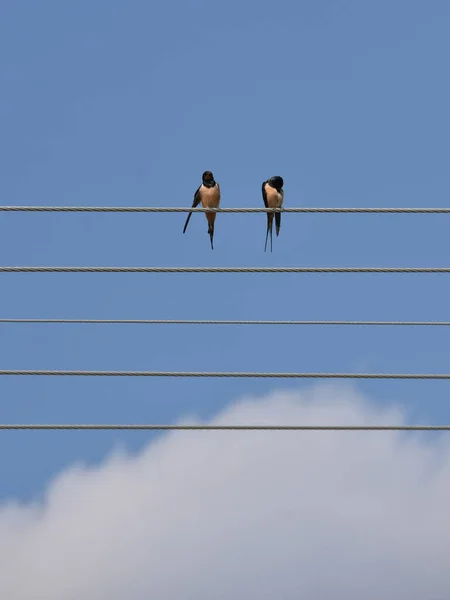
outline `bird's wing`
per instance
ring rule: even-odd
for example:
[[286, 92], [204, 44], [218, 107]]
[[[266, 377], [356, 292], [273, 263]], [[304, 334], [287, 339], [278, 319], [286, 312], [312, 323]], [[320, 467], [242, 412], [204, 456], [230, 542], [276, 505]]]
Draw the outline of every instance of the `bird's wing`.
[[[192, 208], [196, 208], [200, 202], [201, 201], [201, 197], [200, 190], [202, 186], [200, 185], [195, 192], [193, 201]], [[184, 226], [183, 232], [184, 234], [186, 230], [190, 219], [192, 215], [192, 212], [189, 212], [189, 213]]]
[[262, 185], [262, 193], [264, 204], [267, 209], [268, 206], [267, 202], [267, 198], [266, 187], [267, 181], [264, 181]]
[[193, 208], [197, 207], [201, 200], [201, 196], [200, 194], [201, 184], [197, 189], [194, 195], [194, 197], [192, 207]]

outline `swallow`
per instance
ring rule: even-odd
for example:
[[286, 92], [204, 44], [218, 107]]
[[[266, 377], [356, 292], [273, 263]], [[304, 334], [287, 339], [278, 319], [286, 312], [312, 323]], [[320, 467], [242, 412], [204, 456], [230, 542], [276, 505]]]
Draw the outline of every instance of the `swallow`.
[[[221, 197], [219, 184], [215, 181], [213, 173], [210, 171], [205, 171], [202, 176], [202, 183], [195, 192], [192, 208], [195, 208], [201, 202], [203, 208], [218, 208], [219, 206]], [[207, 212], [205, 213], [208, 224], [208, 233], [210, 237], [211, 247], [213, 250], [214, 225], [216, 216], [216, 212]], [[192, 212], [189, 212], [183, 231], [184, 234], [186, 231]]]
[[[262, 192], [265, 208], [281, 208], [284, 200], [283, 179], [281, 176], [274, 176], [262, 183]], [[275, 215], [276, 233], [277, 237], [279, 234], [281, 222], [281, 212], [271, 213], [267, 213], [267, 226], [265, 246], [265, 250], [266, 252], [268, 238], [270, 232], [270, 240], [271, 252], [272, 250], [272, 235], [273, 219]]]

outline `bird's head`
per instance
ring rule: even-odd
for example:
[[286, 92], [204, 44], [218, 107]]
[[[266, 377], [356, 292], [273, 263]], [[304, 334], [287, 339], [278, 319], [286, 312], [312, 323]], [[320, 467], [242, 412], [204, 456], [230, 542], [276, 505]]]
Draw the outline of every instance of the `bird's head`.
[[205, 171], [202, 176], [202, 181], [205, 186], [213, 186], [215, 183], [214, 176], [212, 172], [210, 171]]
[[280, 176], [272, 176], [268, 181], [270, 185], [278, 191], [280, 191], [282, 188], [284, 184], [283, 178]]

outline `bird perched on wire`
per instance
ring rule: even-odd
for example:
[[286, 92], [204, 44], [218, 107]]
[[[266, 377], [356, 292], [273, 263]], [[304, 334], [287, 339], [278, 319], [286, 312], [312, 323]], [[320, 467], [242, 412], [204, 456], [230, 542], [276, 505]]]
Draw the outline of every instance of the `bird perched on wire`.
[[[196, 191], [194, 197], [192, 208], [196, 208], [201, 201], [201, 203], [203, 208], [218, 208], [219, 206], [221, 197], [219, 184], [215, 181], [213, 173], [210, 171], [205, 171], [202, 176], [202, 183]], [[215, 212], [207, 212], [205, 213], [208, 224], [208, 233], [210, 236], [212, 250], [213, 248], [214, 227], [216, 215]], [[189, 212], [183, 231], [184, 234], [186, 231], [192, 212]]]
[[[262, 192], [265, 208], [281, 208], [284, 200], [283, 179], [281, 176], [274, 176], [266, 180], [262, 185]], [[271, 212], [267, 214], [267, 226], [265, 246], [265, 250], [266, 252], [268, 238], [270, 233], [270, 240], [271, 252], [272, 250], [272, 236], [273, 220], [275, 215], [276, 234], [278, 237], [281, 223], [281, 215], [280, 211], [275, 213]]]

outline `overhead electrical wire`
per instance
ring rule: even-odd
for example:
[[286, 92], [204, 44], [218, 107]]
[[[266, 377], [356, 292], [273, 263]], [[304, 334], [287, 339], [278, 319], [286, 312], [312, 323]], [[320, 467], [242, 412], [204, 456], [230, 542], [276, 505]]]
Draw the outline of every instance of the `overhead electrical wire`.
[[4, 369], [0, 371], [0, 376], [70, 376], [145, 377], [222, 378], [272, 378], [295, 379], [390, 379], [439, 380], [450, 380], [450, 373], [338, 373], [316, 372], [219, 372], [213, 371], [209, 372], [199, 371], [132, 371], [82, 370], [21, 370]]
[[383, 321], [327, 320], [238, 320], [176, 319], [75, 319], [53, 318], [0, 318], [0, 324], [119, 324], [158, 325], [162, 324], [173, 325], [239, 325], [282, 326], [286, 325], [293, 326], [417, 326], [421, 327], [430, 326], [450, 326], [450, 321]]
[[275, 425], [196, 425], [132, 424], [0, 424], [0, 430], [164, 430], [193, 431], [197, 430], [204, 431], [212, 430], [227, 431], [233, 430], [250, 431], [372, 431], [450, 431], [450, 425], [435, 426], [423, 425], [379, 425]]
[[450, 208], [438, 208], [378, 207], [371, 208], [359, 207], [285, 207], [272, 209], [263, 207], [224, 208], [178, 207], [120, 206], [0, 206], [0, 212], [87, 212], [110, 213], [175, 213], [198, 212], [235, 213], [264, 213], [271, 212], [294, 213], [324, 213], [387, 214], [450, 214]]
[[[397, 273], [450, 273], [450, 267], [153, 267], [118, 267], [98, 266], [94, 267], [34, 266], [0, 266], [0, 273], [166, 273]], [[7, 370], [0, 370], [0, 375], [11, 376], [80, 376], [187, 377], [250, 378], [369, 379], [379, 379], [450, 380], [450, 373], [325, 373], [303, 372], [293, 373], [259, 372], [122, 371], [28, 370]], [[212, 212], [221, 213], [257, 213], [280, 212], [284, 213], [351, 214], [450, 214], [450, 208], [343, 208], [298, 207], [274, 209], [260, 208], [220, 208], [216, 209], [183, 207], [65, 206], [0, 206], [0, 212], [156, 213]], [[408, 425], [399, 426], [385, 425], [206, 425], [109, 424], [0, 424], [0, 430], [218, 430], [237, 430], [356, 431], [450, 431], [450, 426]], [[387, 326], [450, 326], [450, 321], [413, 321], [261, 320], [106, 319], [0, 319], [0, 323], [35, 323], [137, 324], [232, 325], [306, 325]]]
[[450, 267], [163, 267], [149, 266], [145, 267], [97, 266], [0, 266], [0, 273], [119, 273], [348, 273], [367, 273], [378, 274], [382, 273], [413, 274], [423, 273], [430, 274], [450, 274]]

